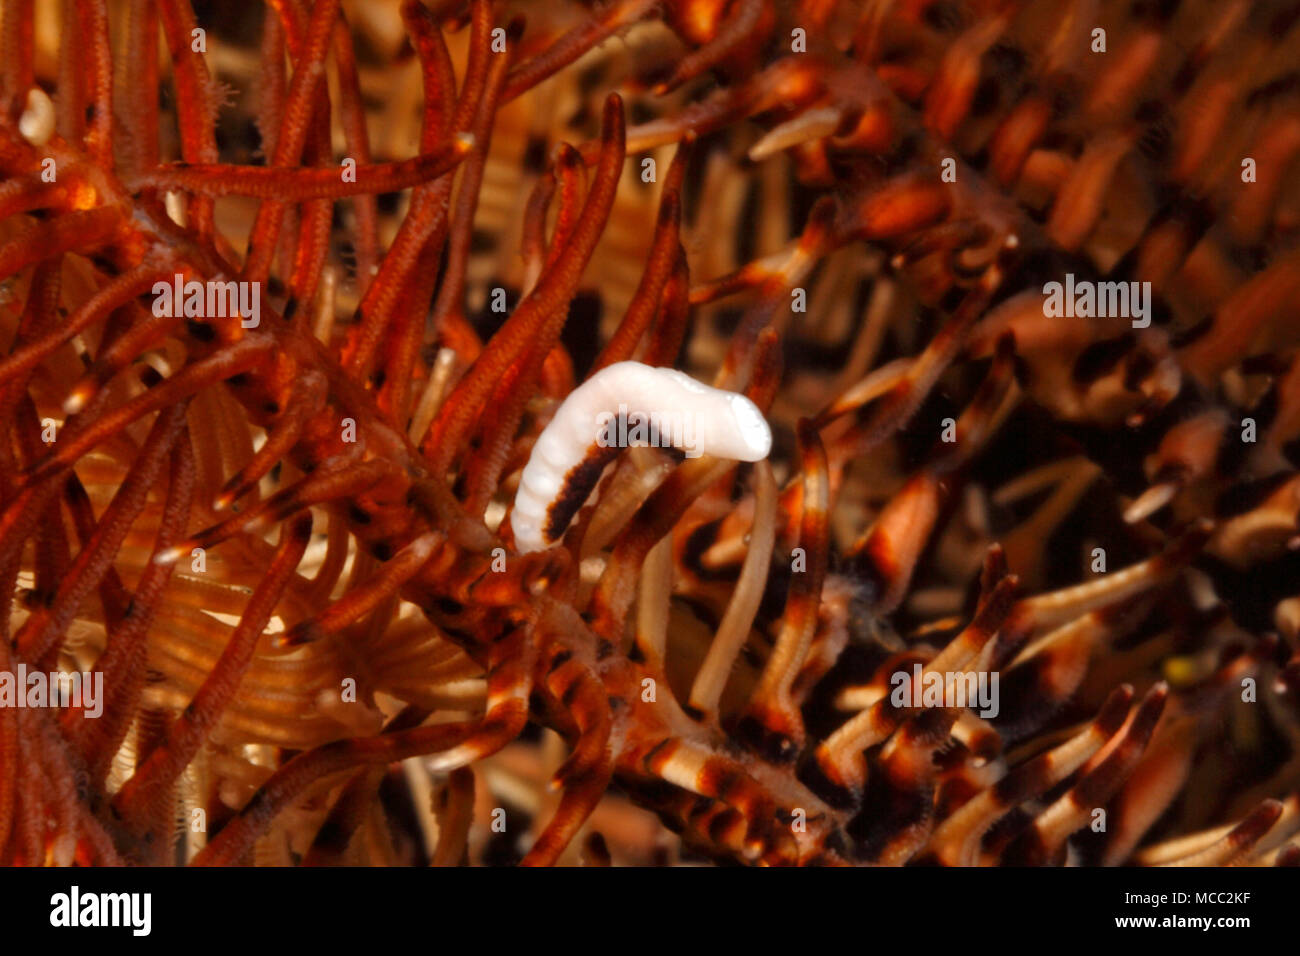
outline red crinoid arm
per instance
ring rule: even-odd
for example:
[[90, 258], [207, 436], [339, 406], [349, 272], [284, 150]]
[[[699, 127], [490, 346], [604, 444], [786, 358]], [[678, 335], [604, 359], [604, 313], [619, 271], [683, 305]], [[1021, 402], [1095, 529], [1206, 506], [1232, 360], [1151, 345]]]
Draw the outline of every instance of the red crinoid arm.
[[[555, 348], [561, 330], [558, 323], [551, 323], [532, 344], [530, 353], [508, 369], [497, 384], [486, 407], [481, 429], [482, 438], [477, 449], [464, 465], [469, 492], [466, 502], [470, 514], [481, 515], [490, 501], [510, 454], [510, 448], [529, 398], [532, 394], [550, 356], [564, 350]], [[560, 183], [560, 205], [551, 245], [546, 258], [546, 267], [552, 266], [562, 253], [580, 214], [579, 186], [583, 171], [581, 155], [565, 143], [557, 154], [553, 171]]]
[[[23, 112], [28, 92], [34, 84], [33, 53], [34, 19], [32, 15], [33, 0], [13, 0], [3, 5], [3, 17], [0, 21], [0, 94], [3, 98], [0, 107], [12, 119], [16, 120]], [[0, 853], [5, 843], [0, 839]]]
[[68, 190], [61, 185], [42, 182], [38, 175], [32, 173], [23, 175], [15, 175], [0, 183], [0, 221], [11, 216], [38, 209], [66, 209], [68, 204]]
[[[771, 261], [780, 255], [749, 263], [734, 272], [720, 278], [708, 281], [691, 290], [690, 299], [692, 305], [704, 305], [726, 296], [750, 289], [758, 290], [767, 299], [779, 298], [790, 287], [797, 283], [819, 256], [830, 250], [837, 243], [833, 233], [838, 206], [832, 197], [821, 197], [811, 210], [804, 228], [793, 251], [784, 255], [784, 260], [778, 264]], [[764, 316], [770, 318], [770, 309]]]
[[[305, 301], [310, 303], [319, 284], [320, 274], [329, 251], [334, 205], [328, 200], [319, 199], [307, 202], [299, 214], [299, 227], [289, 282], [289, 298], [284, 310], [298, 329], [307, 329], [307, 309], [299, 310], [298, 303]], [[316, 151], [310, 150], [314, 160]]]
[[5, 279], [42, 260], [53, 259], [66, 252], [89, 253], [102, 247], [113, 235], [120, 224], [120, 212], [114, 209], [98, 207], [68, 213], [46, 223], [39, 223], [20, 230], [20, 234], [0, 246], [0, 279]]
[[[886, 695], [845, 722], [816, 747], [815, 759], [825, 779], [855, 799], [861, 795], [867, 779], [867, 765], [864, 752], [887, 738], [909, 714], [909, 710], [896, 708]], [[989, 578], [982, 582], [984, 598], [972, 621], [930, 664], [936, 671], [957, 667], [985, 648], [989, 641], [994, 640], [1013, 609], [1013, 602], [1017, 581], [1013, 575], [993, 583]], [[1025, 630], [1016, 629], [1023, 636]]]
[[1171, 861], [1168, 865], [1182, 867], [1204, 867], [1240, 865], [1249, 859], [1252, 851], [1269, 833], [1282, 816], [1287, 805], [1277, 799], [1266, 799], [1259, 804], [1228, 832], [1205, 849]]
[[[8, 587], [11, 594], [15, 591], [18, 574], [21, 564], [25, 534], [20, 537], [16, 530], [16, 524], [0, 526], [0, 586]], [[12, 449], [5, 443], [0, 443], [0, 487], [7, 501], [10, 494], [9, 488], [15, 471]], [[9, 634], [13, 607], [11, 602], [5, 602], [0, 607], [0, 633]]]
[[808, 29], [820, 29], [824, 27], [834, 11], [836, 5], [834, 0], [797, 0], [797, 12], [798, 22], [806, 24]]
[[261, 154], [268, 160], [274, 155], [276, 139], [279, 131], [287, 85], [285, 61], [285, 33], [280, 16], [274, 6], [268, 5], [263, 17], [263, 27], [259, 63], [259, 82], [257, 114], [257, 123], [261, 144]]
[[[56, 488], [52, 486], [33, 494], [23, 492], [13, 493], [20, 483], [18, 467], [10, 441], [0, 442], [0, 463], [7, 506], [0, 520], [0, 571], [10, 587], [14, 586], [25, 543], [30, 536], [35, 538], [35, 569], [37, 594], [44, 599], [52, 599], [64, 575], [69, 555]], [[39, 415], [22, 379], [0, 388], [0, 414], [15, 422], [14, 432], [23, 461], [29, 463], [39, 458], [46, 446], [42, 439]], [[58, 297], [60, 271], [56, 259], [53, 267], [38, 266], [34, 273], [27, 306], [20, 324], [18, 343], [22, 342], [25, 334], [49, 323], [40, 316], [49, 314]], [[7, 603], [0, 614], [7, 635], [11, 608]]]
[[328, 502], [364, 491], [372, 487], [390, 473], [387, 464], [376, 459], [357, 463], [350, 457], [341, 461], [324, 463], [306, 477], [271, 496], [250, 509], [200, 531], [157, 556], [156, 560], [175, 562], [195, 548], [210, 548], [241, 532], [249, 532], [273, 525], [310, 506]]
[[468, 58], [464, 80], [457, 99], [452, 129], [466, 129], [482, 100], [487, 79], [491, 49], [491, 34], [493, 19], [493, 0], [473, 0], [470, 18], [471, 29]]
[[118, 490], [90, 540], [86, 541], [49, 607], [35, 610], [24, 623], [16, 638], [16, 646], [25, 659], [40, 663], [58, 645], [85, 598], [109, 570], [114, 556], [131, 525], [144, 506], [150, 489], [162, 468], [168, 452], [183, 424], [187, 403], [180, 402], [158, 417], [132, 469]]
[[295, 646], [317, 640], [336, 633], [371, 612], [383, 602], [397, 594], [401, 587], [422, 569], [443, 539], [442, 535], [436, 532], [429, 532], [414, 539], [390, 559], [370, 578], [354, 587], [320, 613], [300, 622], [288, 631], [278, 636], [274, 642], [277, 647]]
[[[279, 769], [257, 792], [236, 818], [226, 825], [190, 863], [195, 866], [230, 866], [239, 864], [254, 842], [270, 825], [277, 815], [308, 787], [322, 778], [361, 766], [374, 766], [449, 749], [473, 738], [480, 723], [467, 721], [437, 724], [395, 734], [339, 740], [295, 757]], [[523, 713], [516, 728], [511, 726], [509, 739], [513, 739], [527, 722]], [[502, 746], [510, 740], [500, 740]]]
[[529, 397], [533, 393], [545, 356], [550, 352], [540, 352], [540, 356], [530, 356], [513, 365], [501, 378], [485, 411], [482, 443], [469, 457], [463, 468], [468, 483], [467, 512], [474, 515], [482, 515], [491, 500], [510, 455], [510, 449]]
[[[47, 331], [58, 322], [57, 311], [62, 289], [62, 259], [40, 263], [33, 271], [26, 300], [12, 347], [15, 351], [24, 351], [34, 340], [42, 338]], [[20, 376], [11, 374], [0, 378], [0, 420], [7, 420], [21, 401], [30, 399], [26, 391], [27, 377], [25, 373]], [[3, 453], [7, 458], [13, 451], [5, 441]], [[0, 362], [0, 370], [6, 363]]]
[[266, 626], [290, 582], [310, 540], [312, 523], [310, 515], [301, 515], [283, 527], [276, 552], [261, 582], [250, 598], [235, 629], [221, 655], [188, 705], [168, 730], [166, 741], [155, 748], [113, 798], [114, 809], [134, 828], [165, 817], [167, 795], [184, 769], [191, 761], [234, 696]]
[[[10, 478], [6, 491], [6, 507], [0, 515], [0, 566], [11, 579], [16, 577], [25, 543], [35, 532], [35, 527], [48, 506], [49, 501], [59, 490], [53, 482], [42, 486], [14, 491], [15, 479]], [[5, 608], [6, 619], [10, 611]]]
[[115, 310], [150, 289], [156, 281], [172, 278], [173, 270], [142, 264], [117, 276], [90, 296], [58, 326], [44, 331], [42, 335], [24, 344], [0, 360], [0, 382], [25, 384], [27, 377], [37, 365], [61, 346], [106, 317]]
[[[282, 252], [292, 250], [289, 285], [289, 299], [285, 309], [298, 328], [306, 328], [306, 314], [297, 314], [298, 303], [314, 296], [322, 267], [328, 252], [333, 214], [333, 203], [328, 199], [312, 199], [302, 206], [290, 210], [290, 233], [294, 233], [294, 223], [296, 219], [296, 235], [283, 236]], [[304, 167], [331, 167], [332, 159], [330, 124], [330, 106], [322, 86], [318, 85], [311, 121], [302, 159]], [[300, 26], [290, 33], [292, 40], [299, 40]], [[291, 43], [292, 50], [301, 53], [301, 42]]]
[[520, 255], [524, 265], [523, 291], [525, 295], [531, 291], [541, 270], [546, 248], [545, 225], [551, 201], [555, 194], [558, 176], [553, 162], [550, 168], [538, 177], [526, 204], [521, 232]]
[[133, 53], [130, 63], [121, 70], [115, 90], [115, 109], [125, 134], [119, 144], [123, 158], [120, 166], [131, 173], [156, 166], [159, 160], [158, 61], [158, 18], [155, 0], [131, 0], [127, 14], [125, 47]]
[[551, 348], [543, 361], [539, 382], [542, 393], [548, 397], [561, 399], [574, 389], [576, 382], [572, 358], [563, 346], [558, 345]]
[[[430, 245], [440, 251], [446, 220], [446, 204], [451, 190], [451, 176], [421, 186], [414, 190], [409, 211], [356, 311], [354, 324], [348, 332], [341, 359], [344, 369], [357, 378], [366, 378], [394, 310], [423, 251]], [[421, 65], [424, 99], [421, 134], [421, 150], [430, 150], [454, 131], [460, 130], [460, 112], [454, 108], [455, 77], [442, 32], [437, 29], [428, 10], [415, 0], [405, 0], [401, 11]], [[470, 69], [462, 99], [467, 94], [474, 75], [474, 64], [486, 56], [477, 49], [490, 41], [485, 27], [481, 39], [477, 34], [471, 40]]]
[[[474, 149], [466, 163], [458, 186], [449, 235], [446, 266], [433, 310], [432, 325], [437, 331], [451, 312], [463, 313], [463, 295], [470, 252], [474, 217], [478, 202], [501, 90], [509, 67], [509, 53], [492, 55], [482, 98], [475, 113], [471, 131], [475, 142]], [[516, 18], [507, 27], [507, 52], [515, 47], [523, 29], [523, 20]]]
[[1293, 249], [1241, 284], [1215, 309], [1212, 322], [1206, 331], [1181, 348], [1178, 356], [1180, 365], [1197, 381], [1207, 388], [1228, 368], [1246, 356], [1263, 331], [1290, 315], [1289, 309], [1300, 289], [1300, 252]]
[[[335, 26], [334, 53], [339, 95], [338, 111], [348, 155], [356, 160], [358, 166], [369, 165], [372, 159], [351, 31], [348, 27], [344, 14], [340, 13], [339, 23]], [[353, 207], [356, 218], [356, 238], [353, 244], [356, 260], [357, 287], [364, 294], [372, 278], [372, 272], [378, 256], [378, 210], [376, 196], [367, 194], [354, 197]]]
[[632, 300], [622, 321], [592, 366], [592, 374], [611, 364], [631, 358], [637, 345], [660, 307], [664, 289], [680, 257], [681, 189], [686, 167], [690, 160], [694, 137], [689, 135], [678, 147], [665, 179], [656, 225], [646, 268]]
[[382, 371], [371, 378], [374, 383], [382, 380], [376, 402], [394, 424], [404, 429], [409, 427], [411, 401], [417, 364], [425, 337], [427, 316], [438, 278], [438, 268], [445, 234], [441, 230], [430, 237], [421, 253], [413, 279], [397, 302], [396, 319], [384, 345], [384, 360], [381, 364]]
[[71, 388], [63, 406], [65, 413], [72, 415], [81, 413], [81, 421], [88, 421], [101, 410], [108, 393], [103, 389], [111, 380], [135, 361], [150, 348], [162, 341], [183, 320], [178, 316], [156, 316], [129, 300], [122, 308], [131, 313], [134, 322], [114, 338], [107, 340], [89, 369]]
[[1009, 334], [1000, 341], [996, 358], [974, 399], [956, 422], [956, 443], [937, 442], [926, 466], [913, 475], [902, 488], [892, 496], [860, 538], [845, 551], [845, 556], [854, 560], [857, 566], [868, 570], [880, 589], [873, 603], [877, 613], [891, 613], [903, 598], [948, 496], [949, 485], [943, 478], [973, 456], [983, 447], [993, 416], [1011, 384], [1013, 368], [1013, 340]]
[[543, 269], [553, 266], [565, 249], [581, 214], [580, 194], [585, 176], [585, 164], [581, 154], [567, 143], [561, 143], [556, 149], [553, 169], [559, 192], [559, 203], [549, 248], [545, 257]]
[[[79, 18], [66, 16], [60, 26], [59, 43], [57, 95], [55, 99], [56, 115], [56, 131], [61, 138], [71, 144], [82, 143], [85, 129], [85, 100], [86, 90], [82, 70], [83, 57], [82, 24]], [[62, 6], [67, 13], [73, 1], [69, 0]]]
[[[68, 544], [60, 509], [61, 503], [57, 496], [51, 496], [45, 506], [43, 514], [35, 529], [35, 592], [39, 600], [52, 599], [65, 576], [70, 558]], [[35, 406], [28, 395], [24, 395], [18, 410], [16, 433], [25, 458], [29, 460], [39, 456], [44, 446], [41, 436], [41, 423]]]
[[679, 246], [673, 272], [665, 286], [663, 294], [663, 304], [657, 321], [650, 332], [642, 357], [644, 363], [655, 367], [672, 365], [676, 362], [686, 335], [690, 314], [689, 292], [690, 279], [685, 250]]
[[[147, 649], [146, 636], [175, 565], [151, 561], [142, 572], [121, 623], [109, 629], [107, 646], [94, 665], [104, 676], [105, 698], [101, 717], [87, 720], [83, 707], [69, 707], [63, 715], [62, 726], [69, 743], [81, 754], [96, 786], [102, 786], [115, 755], [127, 734], [144, 685]], [[192, 501], [195, 475], [194, 454], [187, 429], [178, 438], [171, 451], [170, 480], [153, 552], [155, 556], [168, 548], [183, 536]]]
[[[791, 291], [809, 274], [819, 256], [833, 248], [832, 226], [838, 203], [831, 197], [821, 197], [813, 207], [797, 244], [780, 268], [770, 270], [760, 267], [756, 270], [762, 277], [759, 281], [759, 300], [744, 313], [739, 326], [733, 334], [722, 368], [718, 373], [715, 384], [721, 387], [730, 387], [746, 366], [758, 335], [774, 321], [778, 329], [783, 326], [779, 316], [788, 316]], [[694, 305], [700, 302], [693, 293], [691, 300]]]
[[[740, 84], [720, 89], [701, 102], [690, 103], [674, 114], [631, 127], [628, 134], [628, 152], [640, 153], [660, 146], [678, 142], [690, 131], [702, 137], [764, 110], [775, 108], [791, 108], [814, 100], [824, 92], [817, 62], [805, 56], [794, 56], [778, 61], [770, 67]], [[584, 157], [593, 154], [592, 144], [583, 144]]]
[[422, 447], [434, 475], [444, 474], [497, 381], [513, 363], [525, 354], [549, 323], [562, 323], [575, 287], [590, 258], [610, 210], [624, 156], [624, 129], [621, 97], [612, 93], [605, 104], [602, 128], [603, 149], [592, 186], [574, 235], [555, 267], [547, 272], [536, 288], [517, 308], [443, 405]]
[[96, 164], [104, 168], [111, 168], [113, 163], [112, 130], [113, 118], [112, 71], [107, 10], [105, 0], [77, 0], [76, 5], [84, 48], [83, 56], [88, 54], [88, 77], [90, 81], [89, 126], [85, 141], [88, 152]]
[[[14, 861], [16, 865], [38, 866], [44, 864], [44, 822], [47, 818], [46, 785], [44, 775], [40, 773], [24, 773], [18, 775], [17, 800], [15, 816], [19, 831], [13, 835]], [[24, 708], [14, 711], [18, 716], [18, 752], [20, 765], [35, 767], [42, 766], [38, 732], [32, 727], [38, 712]]]
[[356, 167], [356, 182], [342, 182], [339, 170], [334, 168], [262, 167], [217, 164], [205, 165], [175, 164], [164, 166], [134, 178], [128, 184], [131, 189], [183, 190], [197, 194], [214, 196], [239, 195], [256, 197], [272, 201], [297, 202], [398, 191], [433, 180], [452, 170], [473, 148], [473, 139], [464, 136], [454, 138], [440, 149], [405, 160]]
[[190, 364], [176, 374], [101, 417], [58, 443], [57, 448], [31, 467], [25, 474], [25, 481], [32, 486], [38, 484], [50, 476], [72, 465], [85, 453], [143, 416], [166, 408], [190, 396], [203, 387], [247, 371], [264, 361], [275, 340], [264, 334], [254, 333], [205, 359]]
[[[171, 54], [173, 77], [178, 103], [177, 115], [181, 138], [181, 154], [185, 161], [193, 163], [215, 163], [218, 158], [215, 137], [215, 119], [209, 90], [213, 81], [208, 71], [203, 55], [193, 49], [193, 31], [198, 28], [189, 0], [158, 0], [160, 17]], [[188, 220], [201, 238], [210, 239], [214, 236], [212, 198], [199, 196], [190, 199], [188, 205]]]
[[[100, 523], [96, 516], [90, 497], [77, 475], [73, 472], [65, 477], [62, 483], [64, 504], [71, 515], [76, 535], [81, 548], [87, 547], [95, 537]], [[99, 588], [99, 596], [106, 626], [111, 628], [119, 625], [128, 614], [129, 596], [115, 568], [111, 565], [102, 578]]]
[[514, 67], [510, 72], [502, 99], [504, 104], [530, 90], [622, 29], [647, 17], [658, 7], [660, 0], [621, 0], [595, 13], [586, 21], [555, 39], [547, 38], [540, 52]]
[[708, 44], [690, 52], [680, 60], [669, 78], [655, 87], [655, 95], [663, 95], [747, 49], [753, 50], [761, 46], [763, 33], [770, 27], [770, 12], [762, 0], [733, 0], [731, 15], [722, 23], [716, 35]]
[[532, 687], [536, 651], [530, 626], [505, 635], [494, 647], [488, 678], [488, 705], [482, 719], [406, 729], [400, 713], [380, 736], [339, 740], [295, 757], [275, 772], [229, 824], [192, 860], [194, 865], [231, 865], [238, 862], [281, 811], [305, 789], [322, 777], [361, 766], [377, 766], [419, 755], [439, 754], [431, 763], [439, 769], [448, 770], [466, 765], [499, 750], [521, 733], [528, 719], [527, 700]]
[[213, 511], [222, 511], [255, 488], [259, 481], [287, 456], [300, 439], [308, 422], [322, 408], [326, 393], [326, 381], [320, 373], [308, 372], [294, 385], [291, 400], [268, 430], [266, 441], [242, 467], [225, 483], [212, 504]]
[[[450, 132], [459, 131], [473, 117], [471, 100], [462, 113], [457, 107], [455, 75], [445, 39], [432, 14], [419, 0], [402, 0], [401, 15], [421, 67], [423, 103], [421, 121], [421, 148], [426, 149]], [[487, 40], [486, 31], [482, 37], [476, 35], [470, 39], [470, 62], [467, 68], [465, 96], [474, 83], [478, 81], [480, 91], [485, 69], [483, 45]], [[490, 25], [490, 9], [486, 21]]]
[[32, 865], [50, 863], [68, 865], [73, 862], [78, 842], [83, 840], [92, 853], [81, 861], [113, 866], [121, 865], [121, 860], [110, 838], [99, 821], [91, 813], [77, 786], [79, 772], [51, 716], [46, 710], [38, 708], [25, 712], [20, 732], [34, 744], [34, 760], [29, 764], [33, 773], [42, 775], [46, 782], [46, 806], [38, 819], [45, 857], [31, 861]]
[[[324, 65], [338, 10], [339, 0], [318, 0], [312, 10], [305, 38], [295, 66], [284, 108], [271, 165], [275, 167], [294, 166], [301, 160], [318, 97], [325, 99]], [[242, 274], [244, 281], [266, 281], [277, 245], [284, 214], [284, 204], [268, 199], [258, 209]], [[285, 10], [288, 21], [284, 24], [291, 51], [294, 45], [293, 19]]]

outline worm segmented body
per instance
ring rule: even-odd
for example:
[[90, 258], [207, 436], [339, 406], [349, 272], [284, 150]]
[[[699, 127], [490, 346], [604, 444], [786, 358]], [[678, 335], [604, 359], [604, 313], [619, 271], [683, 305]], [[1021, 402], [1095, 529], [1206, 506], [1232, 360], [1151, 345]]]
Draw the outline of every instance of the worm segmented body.
[[526, 553], [553, 545], [618, 448], [648, 445], [681, 449], [689, 458], [704, 455], [749, 462], [765, 459], [771, 448], [771, 432], [759, 409], [743, 395], [703, 385], [680, 371], [625, 361], [604, 368], [571, 393], [539, 437], [521, 477], [512, 518], [517, 548]]

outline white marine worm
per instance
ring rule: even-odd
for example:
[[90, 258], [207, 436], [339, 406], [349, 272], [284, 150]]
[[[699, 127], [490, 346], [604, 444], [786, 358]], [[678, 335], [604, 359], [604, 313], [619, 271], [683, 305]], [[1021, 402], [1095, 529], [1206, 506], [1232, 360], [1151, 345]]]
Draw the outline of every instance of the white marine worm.
[[511, 518], [517, 549], [522, 553], [546, 549], [557, 541], [607, 466], [624, 446], [676, 447], [690, 457], [706, 454], [721, 458], [751, 462], [766, 458], [771, 448], [771, 431], [761, 412], [750, 399], [740, 394], [707, 386], [672, 368], [655, 368], [631, 360], [606, 366], [569, 394], [539, 437], [522, 473]]
[[30, 144], [36, 146], [44, 146], [56, 131], [56, 109], [50, 97], [40, 87], [32, 87], [28, 93], [25, 108], [19, 119], [19, 133]]

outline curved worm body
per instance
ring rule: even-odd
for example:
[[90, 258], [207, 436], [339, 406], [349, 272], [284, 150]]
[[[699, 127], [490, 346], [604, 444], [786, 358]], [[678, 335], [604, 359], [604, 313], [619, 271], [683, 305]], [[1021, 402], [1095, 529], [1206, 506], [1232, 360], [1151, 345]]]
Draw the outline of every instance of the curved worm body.
[[511, 519], [518, 551], [529, 552], [547, 548], [557, 541], [607, 465], [624, 446], [674, 447], [693, 458], [703, 454], [749, 462], [765, 459], [771, 448], [771, 431], [760, 410], [745, 396], [705, 385], [672, 368], [657, 368], [626, 360], [603, 368], [570, 394], [539, 437], [522, 474]]

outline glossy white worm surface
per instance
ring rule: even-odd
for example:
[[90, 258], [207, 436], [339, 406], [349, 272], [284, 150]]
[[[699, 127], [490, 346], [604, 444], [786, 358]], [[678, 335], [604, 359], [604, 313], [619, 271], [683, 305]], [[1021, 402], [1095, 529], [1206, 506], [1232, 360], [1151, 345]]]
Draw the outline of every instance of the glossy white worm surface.
[[[590, 471], [605, 448], [644, 445], [679, 448], [692, 458], [702, 454], [742, 461], [761, 461], [771, 449], [771, 431], [760, 410], [746, 396], [707, 386], [672, 368], [655, 368], [631, 360], [607, 366], [574, 390], [565, 400], [538, 439], [522, 474], [511, 518], [517, 549], [523, 553], [550, 547], [563, 532], [563, 527], [552, 528], [551, 509], [581, 476], [594, 481]], [[578, 474], [585, 463], [588, 467], [586, 476]], [[639, 435], [636, 422], [645, 423]]]

